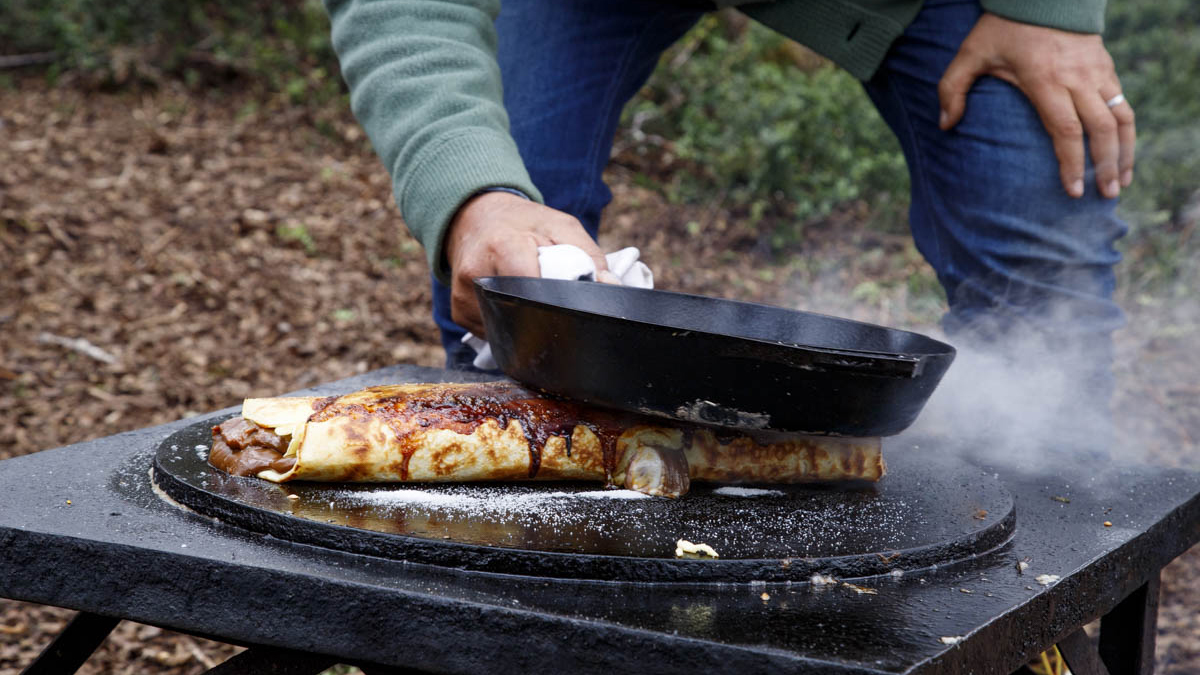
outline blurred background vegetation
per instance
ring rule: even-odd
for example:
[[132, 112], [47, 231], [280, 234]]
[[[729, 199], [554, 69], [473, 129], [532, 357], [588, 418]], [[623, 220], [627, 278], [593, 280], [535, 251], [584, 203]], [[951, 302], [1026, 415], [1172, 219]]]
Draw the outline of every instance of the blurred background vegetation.
[[[666, 55], [642, 93], [627, 110], [617, 144], [618, 162], [630, 170], [636, 182], [660, 191], [674, 202], [713, 203], [736, 215], [739, 227], [754, 228], [767, 251], [786, 251], [802, 238], [805, 228], [839, 213], [852, 212], [856, 221], [888, 233], [905, 233], [909, 182], [899, 147], [855, 80], [821, 58], [728, 11], [705, 19]], [[0, 79], [0, 87], [20, 63], [42, 68], [50, 80], [68, 80], [103, 89], [158, 86], [168, 79], [194, 87], [254, 87], [299, 106], [346, 109], [345, 94], [328, 34], [326, 17], [318, 0], [215, 0], [175, 3], [146, 3], [139, 0], [6, 0], [0, 11]], [[1138, 111], [1139, 159], [1134, 187], [1123, 194], [1122, 210], [1133, 227], [1122, 248], [1136, 264], [1126, 266], [1124, 284], [1133, 295], [1189, 293], [1191, 278], [1184, 272], [1200, 259], [1200, 244], [1192, 236], [1200, 214], [1200, 4], [1189, 0], [1110, 0], [1106, 41], [1118, 65], [1126, 95]]]

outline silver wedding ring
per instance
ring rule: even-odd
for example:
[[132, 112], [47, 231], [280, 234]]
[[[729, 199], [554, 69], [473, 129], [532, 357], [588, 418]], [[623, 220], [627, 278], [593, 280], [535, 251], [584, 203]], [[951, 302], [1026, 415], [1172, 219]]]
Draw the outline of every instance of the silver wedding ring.
[[1125, 102], [1126, 99], [1123, 93], [1115, 96], [1105, 102], [1107, 107], [1111, 109]]

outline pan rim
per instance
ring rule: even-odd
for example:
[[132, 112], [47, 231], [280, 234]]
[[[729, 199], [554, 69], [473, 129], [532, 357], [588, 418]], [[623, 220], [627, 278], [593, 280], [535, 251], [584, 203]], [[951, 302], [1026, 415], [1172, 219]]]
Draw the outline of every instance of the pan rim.
[[[475, 287], [485, 292], [505, 297], [535, 306], [576, 315], [620, 320], [656, 331], [686, 331], [690, 334], [719, 338], [749, 341], [771, 347], [783, 347], [825, 354], [917, 362], [925, 358], [942, 358], [956, 355], [956, 348], [945, 342], [921, 333], [822, 313], [792, 309], [764, 303], [728, 299], [683, 292], [613, 285], [581, 280], [568, 280], [515, 276], [486, 276], [474, 278]], [[911, 336], [922, 349], [905, 352], [857, 349], [772, 340], [741, 334], [720, 332], [684, 326], [677, 326], [551, 303], [497, 287], [507, 283], [545, 283], [568, 286], [583, 284], [597, 284], [630, 293], [681, 297], [697, 300], [744, 306], [789, 315], [807, 316], [887, 333]]]

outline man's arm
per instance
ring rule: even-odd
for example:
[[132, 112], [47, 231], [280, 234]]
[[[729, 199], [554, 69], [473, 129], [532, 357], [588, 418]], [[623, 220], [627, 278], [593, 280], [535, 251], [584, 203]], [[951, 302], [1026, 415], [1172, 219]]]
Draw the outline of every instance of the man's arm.
[[444, 227], [467, 198], [493, 185], [514, 188], [540, 201], [508, 130], [508, 120], [502, 102], [500, 74], [495, 60], [496, 40], [492, 23], [499, 10], [499, 0], [326, 0], [331, 19], [333, 44], [351, 93], [351, 106], [393, 179], [396, 200], [408, 226], [425, 247], [435, 274], [448, 281], [448, 271], [441, 257]]
[[[455, 319], [473, 331], [481, 328], [470, 282], [473, 277], [489, 274], [537, 275], [536, 245], [567, 242], [585, 248], [604, 270], [604, 258], [575, 218], [543, 206], [508, 129], [508, 118], [503, 105], [493, 22], [500, 9], [499, 0], [324, 0], [332, 23], [333, 44], [351, 93], [351, 106], [393, 179], [394, 194], [404, 220], [425, 249], [434, 275], [452, 287]], [[530, 197], [531, 202], [515, 195], [483, 191], [495, 187], [513, 188]], [[446, 247], [451, 240], [463, 245]]]

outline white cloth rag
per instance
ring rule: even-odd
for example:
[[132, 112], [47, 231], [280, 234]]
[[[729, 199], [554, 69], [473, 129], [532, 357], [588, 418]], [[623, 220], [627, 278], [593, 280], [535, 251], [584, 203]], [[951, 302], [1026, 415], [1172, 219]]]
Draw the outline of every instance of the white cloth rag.
[[[597, 272], [591, 257], [581, 249], [573, 245], [562, 244], [538, 247], [538, 259], [542, 278], [595, 281]], [[623, 285], [639, 288], [653, 288], [653, 275], [650, 269], [639, 260], [640, 252], [636, 247], [628, 247], [606, 255], [606, 261], [610, 272], [616, 276]], [[478, 353], [472, 364], [476, 367], [485, 370], [495, 370], [498, 366], [493, 357], [489, 344], [483, 339], [468, 332], [461, 341], [473, 348]]]

